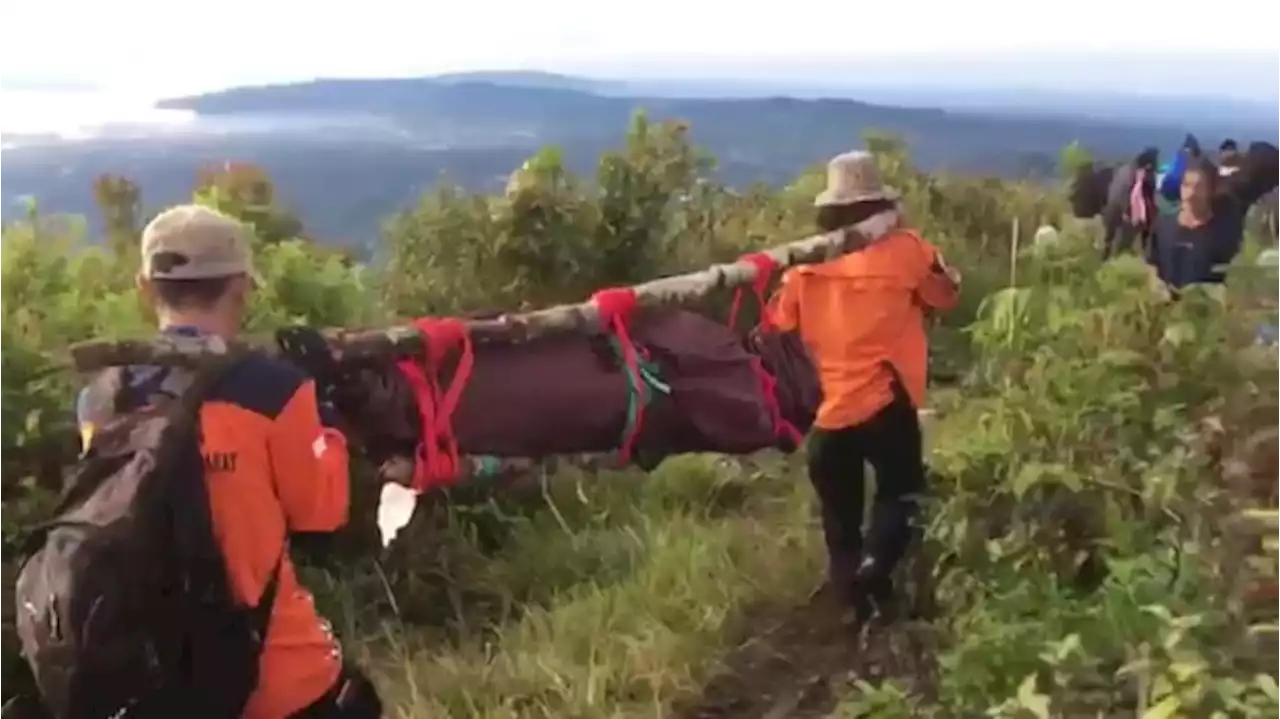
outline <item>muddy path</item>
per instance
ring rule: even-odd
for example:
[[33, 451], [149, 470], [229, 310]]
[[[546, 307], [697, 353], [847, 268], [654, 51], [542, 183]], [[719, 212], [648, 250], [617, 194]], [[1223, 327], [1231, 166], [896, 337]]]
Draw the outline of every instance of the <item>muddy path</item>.
[[928, 624], [905, 619], [889, 626], [874, 625], [857, 627], [847, 622], [839, 605], [821, 592], [802, 605], [759, 608], [744, 623], [745, 639], [722, 660], [722, 669], [707, 682], [697, 696], [677, 706], [674, 716], [684, 719], [816, 719], [830, 716], [856, 679], [876, 680], [887, 677], [899, 678], [927, 694], [936, 675], [933, 634]]

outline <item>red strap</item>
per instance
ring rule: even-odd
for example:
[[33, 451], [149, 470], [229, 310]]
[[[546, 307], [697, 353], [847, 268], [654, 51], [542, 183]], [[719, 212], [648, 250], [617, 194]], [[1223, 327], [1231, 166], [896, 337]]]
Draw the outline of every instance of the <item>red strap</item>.
[[[777, 396], [777, 381], [765, 368], [762, 361], [758, 356], [752, 355], [751, 360], [752, 370], [756, 377], [774, 429], [778, 436], [787, 438], [798, 445], [802, 440], [802, 434], [783, 416]], [[756, 272], [751, 287], [758, 301], [761, 312], [758, 325], [763, 328], [771, 326], [765, 293], [769, 283], [778, 267], [778, 261], [764, 251], [742, 255], [738, 260], [750, 263], [755, 266]], [[739, 287], [735, 292], [729, 315], [728, 325], [732, 328], [736, 327], [745, 288]]]
[[803, 440], [803, 436], [796, 427], [783, 416], [777, 396], [777, 379], [766, 370], [760, 357], [751, 354], [751, 367], [757, 379], [776, 436], [788, 438], [795, 446], [799, 446]]
[[[597, 308], [600, 322], [604, 329], [612, 331], [618, 340], [622, 352], [625, 368], [638, 390], [643, 386], [644, 378], [640, 370], [639, 353], [629, 335], [627, 322], [637, 306], [637, 297], [633, 288], [625, 287], [600, 289], [591, 298]], [[620, 445], [618, 457], [621, 465], [629, 463], [643, 424], [644, 401], [637, 401], [635, 421], [628, 427]]]
[[[756, 270], [755, 277], [751, 284], [752, 289], [757, 298], [761, 309], [760, 324], [764, 325], [769, 323], [768, 314], [766, 307], [765, 292], [772, 277], [778, 266], [778, 262], [770, 255], [764, 252], [757, 252], [740, 256], [739, 261], [747, 262], [755, 266]], [[732, 328], [736, 326], [743, 296], [743, 288], [739, 287], [735, 292], [729, 314], [728, 325]]]
[[[422, 437], [416, 452], [413, 488], [419, 492], [455, 483], [461, 472], [459, 447], [450, 422], [474, 367], [474, 355], [465, 324], [461, 320], [450, 318], [421, 318], [414, 323], [423, 336], [426, 350], [422, 366], [412, 360], [402, 360], [396, 364], [415, 393], [422, 424]], [[449, 388], [442, 394], [438, 381], [438, 375], [450, 351], [460, 346], [461, 354]]]

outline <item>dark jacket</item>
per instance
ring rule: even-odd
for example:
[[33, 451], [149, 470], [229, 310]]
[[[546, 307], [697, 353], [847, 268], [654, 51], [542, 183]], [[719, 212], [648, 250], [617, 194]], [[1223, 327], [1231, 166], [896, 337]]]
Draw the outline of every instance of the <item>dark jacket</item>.
[[1189, 284], [1206, 283], [1222, 283], [1225, 278], [1219, 266], [1230, 263], [1241, 248], [1243, 232], [1243, 216], [1235, 207], [1233, 198], [1223, 197], [1217, 202], [1212, 220], [1199, 228], [1187, 228], [1179, 225], [1177, 214], [1163, 214], [1157, 218], [1155, 229], [1147, 247], [1147, 260], [1155, 269], [1160, 279], [1172, 288], [1179, 289]]

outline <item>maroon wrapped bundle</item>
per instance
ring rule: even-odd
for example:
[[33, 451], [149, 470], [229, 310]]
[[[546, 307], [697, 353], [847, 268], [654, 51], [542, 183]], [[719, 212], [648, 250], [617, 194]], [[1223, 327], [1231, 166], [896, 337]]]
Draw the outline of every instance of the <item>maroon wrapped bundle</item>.
[[[454, 419], [460, 445], [467, 453], [535, 457], [554, 454], [600, 452], [618, 449], [625, 429], [629, 398], [628, 382], [608, 338], [602, 335], [590, 338], [563, 336], [520, 345], [485, 346], [478, 354], [475, 370]], [[694, 451], [748, 453], [774, 445], [777, 437], [749, 354], [732, 331], [720, 324], [689, 312], [666, 312], [637, 317], [630, 334], [638, 347], [646, 351], [659, 379], [671, 387], [669, 395], [654, 390], [637, 437], [636, 450], [643, 455], [663, 455]]]
[[[675, 310], [654, 310], [637, 313], [628, 323], [629, 340], [647, 358], [649, 399], [635, 427], [633, 460], [650, 467], [668, 455], [691, 452], [746, 454], [769, 448], [794, 449], [800, 438], [792, 424], [806, 430], [817, 407], [811, 390], [817, 384], [805, 355], [788, 336], [758, 331], [747, 344], [728, 326], [693, 313]], [[591, 336], [576, 334], [551, 335], [521, 343], [497, 343], [475, 346], [473, 362], [450, 420], [460, 454], [508, 457], [543, 457], [561, 454], [609, 452], [621, 448], [629, 428], [629, 409], [634, 397], [617, 337], [603, 333]], [[362, 368], [354, 385], [344, 390], [340, 405], [358, 439], [376, 460], [412, 454], [422, 438], [423, 420], [413, 386], [393, 364]], [[453, 351], [436, 374], [440, 388], [448, 387], [456, 377], [461, 351]], [[767, 369], [783, 374], [779, 383]], [[785, 401], [781, 408], [777, 403], [779, 390]]]

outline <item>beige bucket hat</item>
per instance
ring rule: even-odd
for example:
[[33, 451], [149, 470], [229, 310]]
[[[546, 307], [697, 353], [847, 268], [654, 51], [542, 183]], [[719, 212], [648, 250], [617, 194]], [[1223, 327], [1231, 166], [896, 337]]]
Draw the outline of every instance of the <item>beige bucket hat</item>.
[[884, 185], [882, 176], [873, 156], [867, 151], [853, 151], [836, 156], [828, 164], [827, 188], [816, 196], [814, 206], [844, 205], [877, 200], [897, 200], [901, 195], [894, 189]]
[[246, 275], [257, 285], [263, 284], [253, 265], [251, 245], [244, 225], [234, 218], [207, 207], [191, 204], [172, 207], [156, 216], [143, 230], [141, 244], [142, 275], [149, 279], [193, 280]]

